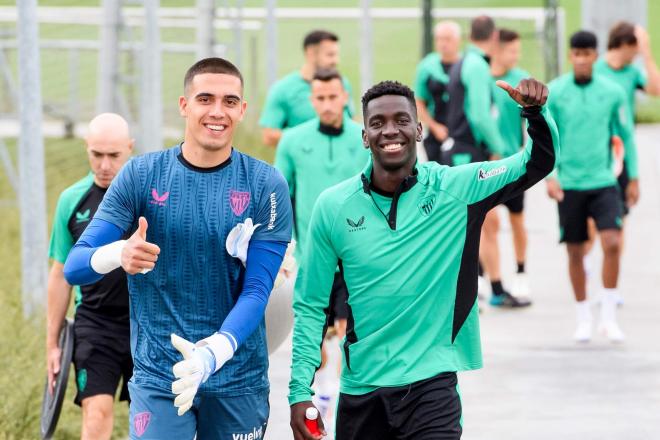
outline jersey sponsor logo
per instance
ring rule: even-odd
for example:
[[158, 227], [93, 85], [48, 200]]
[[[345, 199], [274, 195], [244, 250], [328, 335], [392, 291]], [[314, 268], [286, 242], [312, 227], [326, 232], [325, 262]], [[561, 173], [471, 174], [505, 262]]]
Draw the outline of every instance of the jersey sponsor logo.
[[90, 220], [90, 213], [91, 213], [90, 209], [85, 210], [87, 211], [81, 212], [77, 212], [76, 215], [76, 223], [81, 223], [86, 222]]
[[418, 205], [418, 207], [420, 211], [423, 216], [429, 216], [431, 213], [433, 209], [435, 201], [435, 196], [431, 196], [425, 197]]
[[274, 229], [277, 216], [277, 203], [276, 194], [271, 192], [270, 197], [270, 219], [267, 228], [269, 231]]
[[169, 191], [161, 195], [159, 195], [158, 191], [154, 188], [153, 188], [151, 193], [152, 199], [149, 203], [154, 204], [160, 206], [165, 206], [165, 203], [169, 196]]
[[366, 217], [362, 216], [356, 221], [351, 220], [353, 219], [347, 218], [346, 219], [347, 223], [349, 227], [349, 232], [353, 232], [362, 230], [366, 230], [366, 226], [363, 226], [365, 222], [365, 218]]
[[265, 423], [264, 426], [260, 426], [259, 428], [254, 427], [252, 431], [248, 433], [232, 433], [232, 440], [256, 440], [263, 439]]
[[503, 173], [507, 170], [507, 166], [500, 166], [502, 167], [492, 169], [487, 171], [483, 169], [479, 169], [478, 174], [478, 180], [485, 180]]
[[251, 196], [249, 192], [244, 192], [232, 190], [230, 192], [230, 206], [233, 213], [237, 216], [239, 216], [245, 211], [249, 204]]
[[135, 415], [134, 418], [133, 423], [136, 435], [140, 437], [145, 433], [151, 419], [151, 412], [142, 412]]

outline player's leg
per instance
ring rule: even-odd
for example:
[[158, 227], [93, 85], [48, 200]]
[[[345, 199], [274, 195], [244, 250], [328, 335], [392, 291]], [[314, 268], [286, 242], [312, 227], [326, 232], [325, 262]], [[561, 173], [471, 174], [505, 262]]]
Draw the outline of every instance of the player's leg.
[[527, 233], [525, 228], [524, 217], [524, 194], [509, 200], [505, 204], [509, 212], [509, 218], [511, 226], [514, 251], [517, 269], [514, 278], [512, 288], [512, 295], [519, 297], [528, 297], [530, 292], [529, 287], [529, 283], [526, 272]]
[[404, 389], [388, 390], [389, 400], [392, 404], [392, 409], [395, 431], [397, 440], [457, 440], [461, 438], [462, 430], [461, 418], [462, 408], [460, 396], [458, 392], [456, 373], [443, 373], [432, 378], [414, 383]]
[[585, 245], [588, 239], [587, 221], [588, 217], [588, 206], [587, 201], [589, 193], [584, 191], [565, 190], [564, 199], [558, 204], [560, 225], [560, 241], [565, 242], [568, 256], [568, 270], [576, 304], [576, 330], [574, 334], [574, 340], [585, 343], [591, 339], [592, 329], [592, 317], [589, 303], [586, 298], [586, 277], [584, 265]]
[[618, 342], [624, 340], [624, 335], [619, 326], [616, 319], [616, 309], [619, 296], [618, 285], [621, 251], [621, 229], [623, 222], [623, 209], [617, 188], [613, 187], [600, 190], [593, 200], [591, 207], [591, 214], [595, 221], [598, 229], [603, 252], [602, 282], [603, 288], [601, 303], [599, 330], [605, 334], [611, 341]]
[[[392, 423], [383, 399], [384, 389], [383, 388], [361, 395], [351, 395], [340, 393], [338, 401], [335, 429], [335, 440], [356, 440], [369, 439], [395, 440], [392, 430]], [[327, 426], [325, 430], [330, 431]]]
[[82, 399], [82, 425], [81, 440], [97, 440], [110, 439], [112, 434], [113, 426], [113, 408], [114, 396], [109, 394], [100, 394]]
[[204, 393], [199, 397], [196, 440], [254, 439], [252, 440], [260, 440], [264, 438], [269, 415], [269, 389], [237, 396], [220, 396]]
[[114, 346], [114, 341], [107, 337], [98, 335], [91, 326], [82, 325], [84, 320], [80, 318], [75, 322], [74, 329], [76, 341], [74, 352], [74, 363], [76, 374], [77, 395], [74, 402], [82, 407], [82, 425], [81, 436], [83, 440], [109, 439], [112, 435], [113, 423], [113, 405], [114, 397], [122, 373], [121, 368], [121, 359]]
[[169, 390], [145, 384], [138, 384], [132, 379], [128, 385], [130, 396], [129, 425], [129, 435], [131, 440], [158, 439], [194, 439], [197, 426], [197, 419], [196, 415], [200, 397], [196, 397], [192, 408], [180, 417], [177, 413], [177, 409], [174, 405], [174, 394]]

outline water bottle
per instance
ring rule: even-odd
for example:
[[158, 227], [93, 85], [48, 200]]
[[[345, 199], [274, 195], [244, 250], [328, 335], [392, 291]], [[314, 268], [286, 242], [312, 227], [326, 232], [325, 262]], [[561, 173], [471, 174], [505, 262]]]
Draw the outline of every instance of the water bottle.
[[307, 428], [311, 434], [317, 436], [321, 434], [319, 427], [318, 422], [319, 411], [314, 407], [310, 407], [306, 409], [305, 418], [305, 424]]

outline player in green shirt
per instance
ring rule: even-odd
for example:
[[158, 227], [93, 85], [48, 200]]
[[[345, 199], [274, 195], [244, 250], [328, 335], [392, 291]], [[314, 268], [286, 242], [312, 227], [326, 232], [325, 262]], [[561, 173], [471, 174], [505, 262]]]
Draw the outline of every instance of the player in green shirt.
[[447, 122], [448, 112], [448, 98], [447, 85], [449, 81], [449, 73], [451, 66], [460, 59], [461, 28], [455, 21], [441, 21], [434, 28], [435, 51], [424, 57], [417, 67], [415, 81], [415, 90], [418, 115], [420, 120], [429, 131], [424, 141], [424, 145], [428, 160], [440, 162], [441, 158], [441, 146], [448, 136]]
[[635, 180], [638, 176], [636, 152], [632, 123], [625, 94], [620, 86], [603, 75], [593, 75], [593, 66], [597, 58], [597, 40], [595, 34], [581, 30], [571, 37], [570, 60], [573, 66], [573, 71], [559, 77], [550, 83], [551, 95], [548, 106], [557, 124], [562, 145], [562, 155], [556, 167], [556, 174], [547, 181], [549, 195], [558, 201], [561, 241], [566, 242], [569, 261], [569, 274], [576, 301], [577, 327], [574, 338], [582, 343], [591, 339], [591, 314], [586, 295], [584, 260], [588, 238], [587, 220], [592, 217], [597, 227], [604, 255], [603, 260], [602, 280], [604, 288], [601, 304], [600, 329], [613, 341], [622, 341], [624, 336], [616, 321], [616, 307], [622, 237], [621, 232], [623, 208], [615, 176], [611, 140], [613, 135], [620, 136], [626, 146], [624, 158], [630, 179]]
[[[269, 91], [258, 123], [262, 128], [262, 138], [265, 145], [276, 147], [282, 135], [282, 130], [292, 127], [317, 117], [310, 100], [312, 78], [317, 69], [336, 68], [339, 61], [339, 38], [336, 34], [322, 30], [315, 30], [306, 35], [303, 42], [303, 47], [305, 60], [302, 68], [287, 75], [275, 83]], [[351, 89], [347, 79], [343, 78], [344, 86], [349, 95], [349, 99], [346, 105], [346, 111], [350, 118], [353, 112], [350, 99]]]
[[[451, 148], [443, 152], [443, 163], [453, 166], [478, 161], [502, 158], [506, 151], [516, 147], [507, 147], [492, 114], [492, 78], [488, 61], [498, 44], [498, 33], [492, 18], [485, 16], [481, 16], [474, 19], [471, 24], [470, 44], [467, 48], [463, 59], [452, 67], [448, 86], [449, 98], [449, 111], [448, 124]], [[492, 214], [485, 219], [482, 231], [480, 254], [480, 260], [490, 281], [492, 290], [491, 305], [500, 307], [515, 308], [530, 306], [531, 302], [526, 298], [513, 296], [503, 288], [501, 279], [498, 244], [498, 224], [496, 216]]]
[[[289, 185], [294, 209], [294, 233], [297, 241], [296, 254], [297, 261], [302, 261], [301, 253], [307, 244], [307, 232], [314, 204], [322, 191], [360, 173], [369, 157], [368, 151], [362, 147], [362, 127], [347, 116], [343, 110], [349, 97], [343, 86], [340, 74], [334, 69], [318, 70], [311, 83], [312, 92], [311, 100], [318, 117], [285, 131], [278, 145], [275, 160], [275, 167], [279, 169]], [[346, 302], [346, 287], [341, 273], [337, 271], [330, 294], [331, 301], [328, 325], [333, 326], [336, 334], [340, 340], [345, 335], [348, 313]], [[321, 399], [317, 404], [323, 415], [328, 409], [330, 396], [336, 388], [329, 379], [335, 373], [320, 370], [315, 382]]]
[[[501, 89], [493, 81], [493, 98], [497, 115], [497, 124], [506, 148], [503, 153], [503, 157], [508, 157], [518, 152], [524, 145], [524, 121], [521, 116], [521, 110], [515, 101], [511, 100], [506, 92]], [[517, 297], [529, 297], [529, 284], [525, 271], [527, 236], [524, 220], [524, 193], [504, 203], [509, 212], [517, 270], [511, 288], [512, 294]], [[512, 30], [501, 28], [499, 32], [499, 44], [493, 55], [491, 62], [491, 72], [495, 80], [501, 80], [511, 84], [518, 84], [522, 79], [531, 77], [529, 73], [517, 67], [521, 52], [521, 43], [519, 34]], [[492, 210], [488, 217], [493, 216], [493, 222], [499, 231], [499, 219], [497, 210]], [[497, 258], [499, 262], [499, 250], [497, 246], [494, 248], [498, 251]]]
[[417, 162], [416, 143], [422, 140], [422, 127], [417, 118], [413, 91], [397, 82], [385, 81], [369, 89], [362, 98], [364, 121], [363, 142], [373, 156], [361, 174], [321, 193], [314, 208], [303, 262], [297, 282], [302, 283], [294, 299], [294, 328], [292, 367], [289, 398], [294, 439], [315, 439], [304, 426], [305, 412], [312, 405], [310, 384], [320, 361], [319, 346], [324, 333], [330, 289], [338, 263], [347, 283], [349, 315], [347, 333], [343, 346], [343, 363], [336, 429], [336, 440], [413, 438], [426, 439], [458, 439], [461, 435], [461, 406], [455, 372], [482, 367], [477, 302], [477, 276], [479, 236], [487, 210], [529, 188], [553, 169], [558, 148], [556, 128], [544, 107], [548, 88], [534, 80], [525, 80], [516, 88], [500, 83], [518, 103], [524, 106], [523, 116], [528, 118], [530, 139], [526, 149], [506, 159], [453, 167]]
[[[113, 401], [119, 382], [123, 378], [120, 395], [121, 401], [129, 398], [127, 384], [132, 375], [133, 365], [130, 349], [128, 289], [126, 275], [123, 270], [117, 269], [109, 273], [96, 283], [83, 286], [76, 286], [74, 333], [75, 343], [73, 360], [76, 372], [77, 393], [74, 402], [82, 407], [82, 439], [110, 439], [113, 428]], [[58, 200], [54, 217], [49, 252], [52, 263], [48, 278], [47, 329], [46, 341], [48, 381], [50, 385], [63, 368], [69, 369], [69, 365], [61, 365], [61, 350], [58, 346], [59, 333], [70, 303], [72, 286], [65, 279], [63, 269], [68, 254], [95, 214], [111, 182], [125, 162], [130, 158], [133, 144], [126, 121], [117, 114], [105, 113], [94, 118], [90, 123], [86, 143], [91, 173], [63, 191]]]

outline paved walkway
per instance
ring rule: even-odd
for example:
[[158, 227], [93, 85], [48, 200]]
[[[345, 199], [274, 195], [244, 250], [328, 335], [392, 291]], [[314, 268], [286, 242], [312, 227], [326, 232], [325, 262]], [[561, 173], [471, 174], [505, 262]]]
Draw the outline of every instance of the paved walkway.
[[[475, 372], [463, 373], [459, 377], [464, 407], [464, 440], [643, 440], [660, 439], [660, 126], [645, 126], [638, 129], [642, 199], [627, 221], [626, 247], [620, 286], [626, 302], [620, 313], [620, 322], [627, 336], [625, 344], [613, 345], [598, 335], [587, 345], [576, 345], [571, 339], [574, 328], [574, 307], [567, 273], [565, 248], [557, 244], [558, 235], [556, 205], [546, 197], [544, 185], [538, 185], [527, 194], [527, 223], [530, 234], [528, 271], [533, 289], [534, 307], [523, 311], [503, 311], [487, 308], [481, 319], [485, 368]], [[266, 439], [283, 440], [292, 438], [289, 426], [289, 410], [286, 399], [290, 360], [290, 343], [271, 357], [271, 417]], [[514, 271], [510, 234], [507, 227], [501, 235], [504, 280]]]

